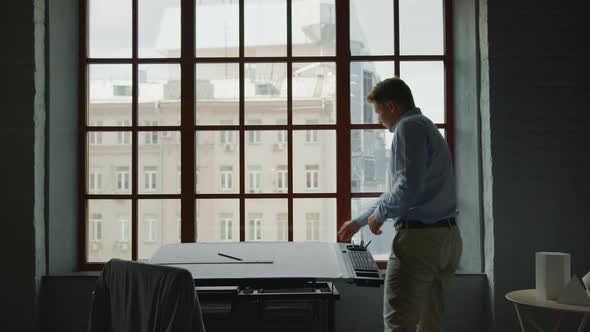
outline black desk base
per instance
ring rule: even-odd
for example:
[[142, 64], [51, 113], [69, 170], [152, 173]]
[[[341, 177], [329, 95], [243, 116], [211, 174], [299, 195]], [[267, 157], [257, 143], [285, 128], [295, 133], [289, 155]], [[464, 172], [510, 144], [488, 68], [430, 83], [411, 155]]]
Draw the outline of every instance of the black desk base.
[[334, 332], [334, 308], [335, 300], [339, 299], [339, 294], [331, 282], [303, 282], [298, 284], [284, 284], [276, 283], [266, 286], [256, 285], [256, 287], [246, 286], [223, 286], [197, 287], [197, 293], [201, 307], [204, 322], [207, 332], [248, 330], [249, 331], [274, 331], [289, 332], [294, 331], [317, 332]]

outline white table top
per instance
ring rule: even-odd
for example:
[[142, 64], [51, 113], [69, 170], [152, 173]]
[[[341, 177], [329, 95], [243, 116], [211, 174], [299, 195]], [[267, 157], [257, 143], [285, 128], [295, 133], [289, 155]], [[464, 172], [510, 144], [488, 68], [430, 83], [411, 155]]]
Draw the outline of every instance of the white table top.
[[590, 306], [585, 306], [562, 304], [556, 301], [552, 300], [546, 300], [537, 298], [537, 294], [536, 289], [526, 289], [524, 290], [519, 290], [510, 292], [505, 295], [506, 299], [513, 302], [521, 304], [550, 309], [554, 310], [563, 311], [585, 313], [590, 313]]
[[[195, 279], [239, 279], [262, 278], [311, 278], [323, 280], [342, 279], [354, 279], [354, 274], [352, 268], [343, 255], [346, 251], [345, 244], [315, 242], [311, 243], [293, 242], [219, 242], [217, 243], [186, 243], [165, 245], [158, 249], [151, 259], [151, 263], [156, 264], [170, 265], [184, 268], [190, 271]], [[236, 260], [219, 255], [220, 253], [242, 259]]]

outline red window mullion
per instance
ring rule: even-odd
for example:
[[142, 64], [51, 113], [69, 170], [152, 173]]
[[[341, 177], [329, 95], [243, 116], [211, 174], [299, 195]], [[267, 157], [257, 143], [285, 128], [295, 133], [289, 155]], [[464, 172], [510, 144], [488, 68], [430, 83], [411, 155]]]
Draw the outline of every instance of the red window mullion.
[[335, 1], [336, 19], [336, 70], [337, 84], [336, 89], [337, 104], [336, 137], [338, 137], [336, 156], [339, 165], [336, 171], [337, 181], [337, 226], [338, 228], [347, 220], [351, 219], [351, 189], [350, 132], [350, 85], [342, 82], [347, 82], [350, 75], [350, 42], [349, 38], [350, 26], [349, 14], [350, 6], [349, 1]]
[[288, 157], [287, 163], [288, 167], [288, 228], [288, 241], [292, 243], [294, 230], [293, 213], [293, 146], [293, 104], [292, 81], [292, 71], [293, 67], [292, 50], [292, 0], [286, 0], [287, 8], [287, 85], [287, 120], [288, 130], [287, 134], [288, 138], [288, 147], [287, 151]]
[[244, 84], [245, 76], [244, 50], [245, 34], [244, 27], [245, 7], [245, 0], [239, 0], [239, 56], [240, 60], [239, 69], [239, 121], [240, 129], [239, 133], [240, 141], [240, 163], [239, 167], [240, 179], [240, 196], [239, 200], [240, 208], [240, 241], [245, 241], [245, 224], [246, 226], [245, 217], [245, 198], [242, 196], [245, 191], [245, 154], [245, 146], [244, 141], [245, 135], [244, 131], [245, 117], [244, 113], [245, 111], [245, 82]]
[[196, 161], [195, 155], [196, 151], [195, 146], [195, 68], [195, 0], [181, 0], [181, 119], [181, 179], [182, 183], [181, 188], [181, 242], [196, 242], [196, 222], [195, 177]]

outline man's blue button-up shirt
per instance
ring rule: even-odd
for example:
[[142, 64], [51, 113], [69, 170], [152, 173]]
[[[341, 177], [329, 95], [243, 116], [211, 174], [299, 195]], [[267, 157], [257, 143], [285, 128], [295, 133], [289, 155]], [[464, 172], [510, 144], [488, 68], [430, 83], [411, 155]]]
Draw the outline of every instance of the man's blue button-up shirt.
[[354, 220], [361, 225], [366, 225], [370, 215], [374, 213], [377, 221], [381, 223], [390, 218], [397, 224], [401, 219], [417, 220], [428, 223], [456, 216], [456, 186], [451, 156], [447, 143], [434, 123], [422, 114], [419, 108], [414, 108], [403, 114], [390, 130], [393, 134], [391, 149], [390, 177], [391, 181], [389, 191], [382, 194], [374, 206], [370, 208]]

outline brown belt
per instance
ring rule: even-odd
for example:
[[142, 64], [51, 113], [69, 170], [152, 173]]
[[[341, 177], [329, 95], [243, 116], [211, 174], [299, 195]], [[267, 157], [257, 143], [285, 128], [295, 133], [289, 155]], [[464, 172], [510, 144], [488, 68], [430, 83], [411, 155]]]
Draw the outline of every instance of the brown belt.
[[426, 228], [445, 227], [449, 227], [457, 225], [454, 217], [452, 218], [448, 218], [440, 220], [434, 223], [429, 223], [431, 224], [421, 222], [417, 220], [410, 220], [402, 219], [395, 225], [395, 229], [398, 230], [404, 228]]

